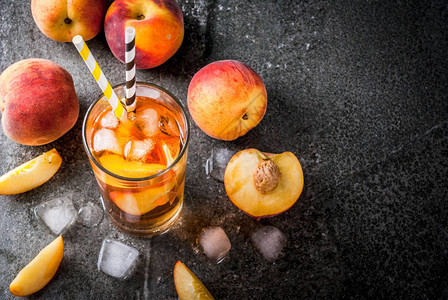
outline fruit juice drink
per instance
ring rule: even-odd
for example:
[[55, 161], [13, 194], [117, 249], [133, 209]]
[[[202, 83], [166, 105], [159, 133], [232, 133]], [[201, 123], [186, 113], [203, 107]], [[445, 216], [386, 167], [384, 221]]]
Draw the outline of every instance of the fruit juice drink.
[[[135, 111], [128, 114], [129, 124], [124, 124], [117, 119], [106, 99], [102, 97], [91, 106], [84, 121], [83, 130], [84, 145], [88, 155], [102, 195], [103, 206], [112, 221], [120, 228], [129, 233], [140, 235], [150, 235], [167, 231], [179, 215], [183, 204], [184, 187], [188, 140], [188, 122], [184, 109], [178, 100], [160, 87], [150, 84], [137, 82], [137, 103]], [[124, 96], [124, 84], [113, 88], [121, 100]]]

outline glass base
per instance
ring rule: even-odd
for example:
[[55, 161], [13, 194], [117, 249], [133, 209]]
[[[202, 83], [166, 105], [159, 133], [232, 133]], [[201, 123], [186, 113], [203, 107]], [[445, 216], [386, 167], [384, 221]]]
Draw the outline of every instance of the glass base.
[[[161, 225], [154, 227], [143, 229], [138, 229], [127, 226], [121, 222], [117, 221], [106, 209], [105, 211], [114, 225], [122, 231], [128, 234], [136, 236], [145, 238], [149, 238], [157, 235], [161, 235], [169, 231], [175, 224], [178, 220], [182, 212], [183, 206], [183, 200], [178, 207], [176, 211], [171, 218]], [[103, 205], [103, 209], [105, 207], [102, 196], [101, 201]]]

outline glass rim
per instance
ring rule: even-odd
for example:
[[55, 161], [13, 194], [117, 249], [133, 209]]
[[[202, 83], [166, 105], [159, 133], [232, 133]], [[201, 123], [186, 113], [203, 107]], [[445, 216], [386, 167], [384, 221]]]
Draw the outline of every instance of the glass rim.
[[[93, 102], [90, 105], [85, 115], [82, 126], [82, 136], [84, 148], [91, 162], [92, 162], [102, 171], [108, 175], [121, 180], [136, 182], [144, 181], [152, 179], [157, 178], [163, 175], [173, 168], [181, 159], [184, 156], [189, 143], [190, 133], [190, 127], [189, 120], [186, 113], [185, 109], [182, 103], [171, 93], [157, 84], [141, 81], [136, 81], [136, 84], [140, 85], [144, 85], [158, 89], [165, 93], [173, 99], [179, 106], [181, 110], [186, 123], [186, 137], [181, 150], [175, 160], [166, 168], [157, 173], [150, 176], [134, 178], [135, 177], [127, 177], [116, 174], [110, 171], [103, 167], [93, 155], [88, 145], [87, 140], [87, 127], [87, 121], [94, 107], [99, 101], [105, 97], [103, 93]], [[117, 88], [124, 87], [127, 83], [121, 83], [112, 87], [113, 91]]]

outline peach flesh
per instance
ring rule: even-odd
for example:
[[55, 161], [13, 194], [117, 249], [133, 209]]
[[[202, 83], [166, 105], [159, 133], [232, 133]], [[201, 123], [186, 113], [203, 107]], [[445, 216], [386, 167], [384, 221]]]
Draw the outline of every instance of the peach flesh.
[[205, 300], [213, 300], [214, 298], [208, 290], [204, 285], [192, 271], [184, 264], [180, 261], [177, 261], [174, 268], [173, 274], [175, 286], [179, 299], [182, 300], [200, 299]]
[[53, 149], [15, 168], [0, 177], [0, 194], [6, 195], [23, 193], [35, 188], [43, 184], [53, 177], [60, 167], [62, 162], [62, 159], [56, 149]]
[[58, 269], [64, 254], [64, 244], [62, 236], [59, 236], [44, 248], [39, 253], [31, 262], [20, 271], [10, 285], [10, 292], [16, 296], [28, 296], [40, 290], [46, 286], [54, 276]]
[[[261, 152], [255, 149], [246, 149], [235, 154], [229, 162], [226, 168], [225, 175], [225, 189], [230, 199], [236, 206], [249, 215], [255, 218], [273, 216], [281, 213], [289, 209], [298, 200], [303, 188], [303, 175], [300, 163], [294, 154], [290, 152], [284, 152], [280, 154], [270, 154]], [[269, 168], [265, 169], [265, 162], [270, 162], [276, 166], [275, 168]], [[275, 184], [271, 182], [275, 180]]]

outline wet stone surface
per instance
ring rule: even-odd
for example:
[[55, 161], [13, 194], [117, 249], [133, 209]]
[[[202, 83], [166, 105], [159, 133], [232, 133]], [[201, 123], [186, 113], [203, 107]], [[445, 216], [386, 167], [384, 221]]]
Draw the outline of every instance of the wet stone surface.
[[[149, 70], [137, 70], [137, 79], [158, 84], [173, 93], [185, 106], [189, 81], [200, 68], [216, 60], [235, 59], [246, 63], [259, 73], [267, 86], [268, 110], [262, 122], [245, 136], [231, 142], [218, 141], [207, 136], [192, 122], [185, 192], [185, 204], [182, 218], [169, 233], [149, 240], [127, 236], [115, 228], [106, 216], [86, 225], [80, 217], [64, 232], [65, 252], [60, 268], [51, 282], [30, 299], [177, 299], [172, 272], [177, 259], [183, 261], [202, 281], [217, 299], [389, 298], [408, 299], [430, 299], [447, 298], [448, 201], [448, 162], [448, 7], [445, 1], [404, 1], [397, 3], [358, 1], [349, 5], [334, 1], [190, 1], [179, 1], [185, 20], [185, 39], [179, 51], [162, 66]], [[0, 299], [14, 299], [7, 288], [15, 276], [55, 236], [39, 224], [33, 209], [47, 200], [70, 194], [76, 213], [93, 202], [101, 208], [99, 191], [82, 145], [81, 130], [83, 117], [100, 90], [72, 44], [55, 42], [44, 36], [33, 22], [29, 3], [0, 0], [0, 71], [19, 60], [33, 57], [50, 59], [67, 69], [73, 78], [80, 103], [80, 117], [72, 130], [53, 143], [37, 147], [19, 145], [8, 139], [0, 128], [1, 174], [55, 147], [64, 159], [61, 168], [51, 180], [40, 187], [21, 195], [0, 196]], [[275, 153], [290, 151], [297, 155], [303, 167], [305, 186], [299, 201], [284, 214], [257, 221], [242, 213], [227, 198], [223, 183], [204, 172], [213, 149], [226, 149], [235, 152], [246, 148]], [[102, 242], [107, 238], [125, 244], [139, 253], [131, 272], [124, 280], [98, 271], [97, 264]], [[198, 249], [197, 237], [207, 227], [221, 227], [230, 240], [231, 248], [221, 264], [215, 264]], [[112, 56], [102, 33], [87, 43], [112, 85], [124, 82], [124, 65]], [[269, 225], [282, 232], [281, 254], [268, 262], [252, 241], [254, 233]]]

